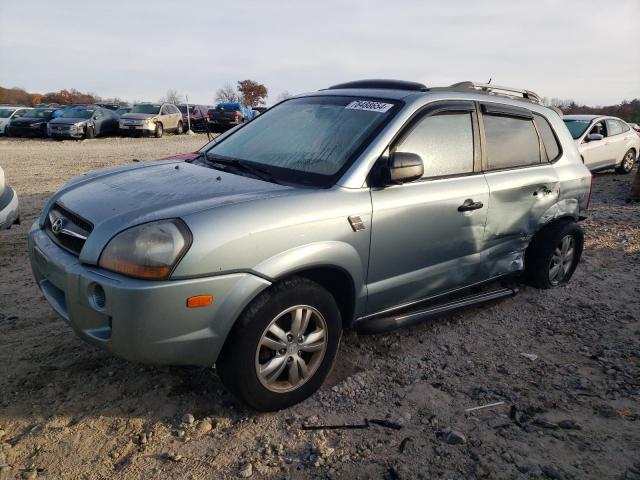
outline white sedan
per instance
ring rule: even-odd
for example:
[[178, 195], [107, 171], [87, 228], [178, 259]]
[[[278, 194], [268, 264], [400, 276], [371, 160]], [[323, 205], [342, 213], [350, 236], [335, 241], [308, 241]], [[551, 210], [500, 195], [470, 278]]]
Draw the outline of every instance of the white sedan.
[[6, 129], [12, 118], [21, 117], [26, 111], [32, 109], [28, 107], [13, 106], [7, 105], [0, 105], [0, 135], [6, 135]]
[[615, 117], [592, 115], [565, 115], [563, 119], [577, 145], [586, 166], [592, 171], [596, 171], [615, 168], [617, 173], [628, 173], [632, 170], [640, 150], [640, 134], [633, 129], [624, 121]]

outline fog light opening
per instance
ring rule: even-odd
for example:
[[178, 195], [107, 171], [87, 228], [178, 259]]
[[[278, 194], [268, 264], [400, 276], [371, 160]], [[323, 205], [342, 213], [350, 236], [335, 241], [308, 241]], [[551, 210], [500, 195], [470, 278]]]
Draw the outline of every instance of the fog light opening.
[[94, 282], [89, 289], [89, 301], [93, 308], [97, 310], [101, 310], [105, 307], [106, 303], [106, 294], [102, 286]]

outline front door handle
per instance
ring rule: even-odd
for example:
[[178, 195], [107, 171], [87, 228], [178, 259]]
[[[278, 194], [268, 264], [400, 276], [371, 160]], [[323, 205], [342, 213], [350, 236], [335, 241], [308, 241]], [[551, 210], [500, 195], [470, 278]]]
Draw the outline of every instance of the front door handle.
[[458, 207], [458, 212], [463, 212], [475, 210], [479, 209], [483, 207], [483, 203], [478, 201], [479, 202], [475, 202], [471, 199], [466, 199], [463, 204]]

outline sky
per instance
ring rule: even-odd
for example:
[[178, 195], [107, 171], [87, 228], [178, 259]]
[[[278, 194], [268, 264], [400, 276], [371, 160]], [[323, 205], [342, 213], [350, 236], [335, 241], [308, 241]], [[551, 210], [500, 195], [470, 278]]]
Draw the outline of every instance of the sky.
[[270, 104], [285, 90], [292, 94], [321, 89], [336, 83], [365, 78], [389, 78], [418, 81], [430, 86], [445, 86], [459, 81], [470, 80], [533, 90], [543, 97], [569, 99], [589, 105], [605, 105], [640, 97], [640, 0], [485, 0], [481, 1], [371, 0], [321, 0], [314, 2], [296, 0], [188, 1], [111, 0], [106, 2], [32, 0], [28, 1], [0, 0], [0, 87], [20, 87], [39, 94], [71, 87], [107, 98], [116, 96], [129, 101], [158, 101], [171, 88], [194, 103], [213, 103], [216, 90], [225, 84], [251, 78], [268, 86]]

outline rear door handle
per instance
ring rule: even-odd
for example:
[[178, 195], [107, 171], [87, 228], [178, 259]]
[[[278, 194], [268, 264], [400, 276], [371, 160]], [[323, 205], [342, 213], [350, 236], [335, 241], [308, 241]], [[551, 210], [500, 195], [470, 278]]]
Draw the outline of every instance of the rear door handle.
[[483, 203], [478, 201], [479, 202], [475, 202], [471, 199], [466, 199], [463, 204], [458, 207], [458, 211], [461, 212], [470, 211], [480, 209], [483, 207]]

